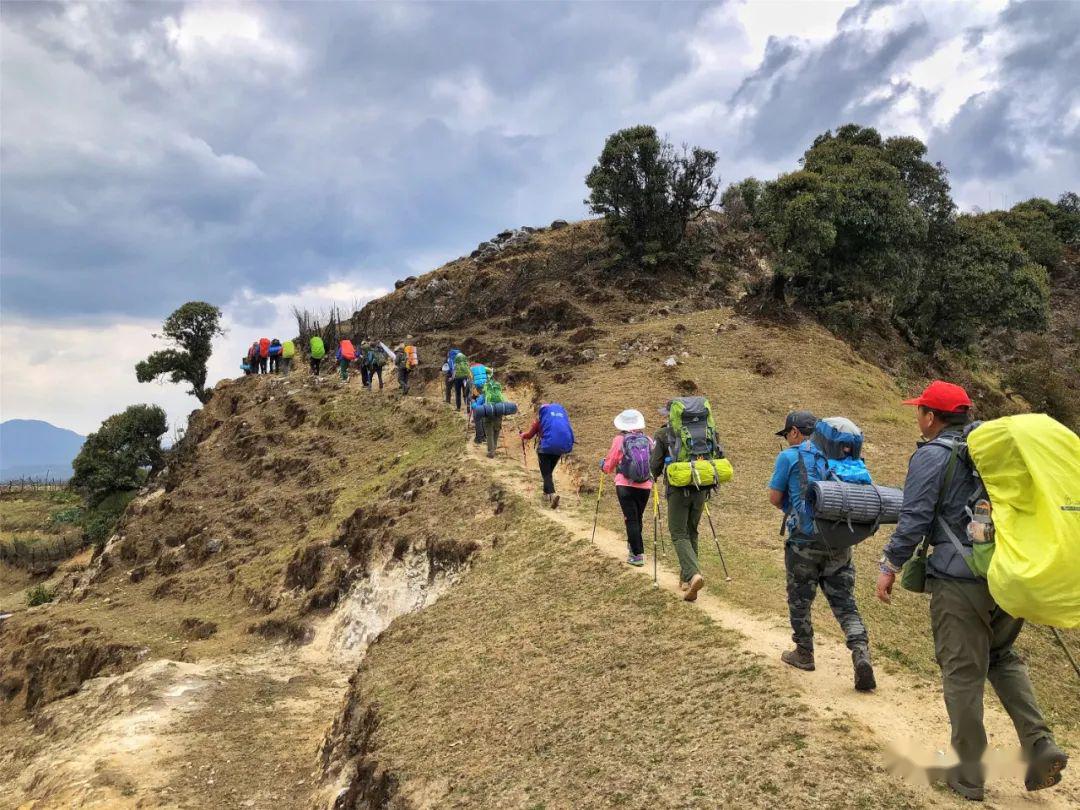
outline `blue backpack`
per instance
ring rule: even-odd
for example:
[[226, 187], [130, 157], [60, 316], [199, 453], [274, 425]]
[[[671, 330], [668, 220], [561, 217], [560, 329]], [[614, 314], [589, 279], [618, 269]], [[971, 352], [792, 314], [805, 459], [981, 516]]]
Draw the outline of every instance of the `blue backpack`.
[[857, 485], [871, 485], [873, 480], [862, 458], [863, 434], [854, 423], [841, 417], [818, 420], [812, 437], [797, 447], [800, 484], [798, 501], [789, 505], [785, 526], [790, 535], [817, 542], [831, 548], [843, 548], [862, 541], [874, 533], [878, 528], [877, 524], [827, 523], [816, 520], [808, 494], [811, 484], [818, 481], [834, 480]]
[[471, 372], [474, 386], [479, 390], [483, 388], [488, 378], [488, 371], [487, 367], [481, 364], [476, 364], [471, 367]]
[[539, 417], [541, 429], [541, 437], [539, 452], [562, 455], [572, 452], [575, 440], [574, 433], [568, 416], [563, 406], [557, 403], [542, 405], [539, 411]]
[[453, 377], [454, 375], [455, 362], [456, 358], [462, 352], [455, 348], [449, 350], [446, 363], [446, 372], [447, 376]]

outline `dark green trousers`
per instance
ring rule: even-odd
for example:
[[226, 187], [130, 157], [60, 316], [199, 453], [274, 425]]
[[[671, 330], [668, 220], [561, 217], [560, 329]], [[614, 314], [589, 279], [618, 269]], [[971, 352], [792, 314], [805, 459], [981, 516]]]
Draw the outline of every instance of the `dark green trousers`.
[[930, 578], [927, 585], [931, 595], [930, 612], [937, 660], [942, 672], [944, 696], [952, 731], [952, 744], [962, 763], [972, 764], [980, 761], [987, 747], [987, 740], [983, 722], [983, 700], [985, 681], [989, 680], [1013, 723], [1024, 751], [1030, 753], [1036, 741], [1051, 735], [1036, 700], [1026, 667], [1012, 647], [1023, 626], [1023, 620], [1013, 618], [995, 603], [985, 581], [959, 581]]
[[700, 573], [698, 558], [698, 528], [709, 493], [709, 490], [699, 490], [692, 487], [671, 487], [667, 493], [668, 526], [670, 537], [679, 560], [681, 581], [687, 582], [696, 574]]

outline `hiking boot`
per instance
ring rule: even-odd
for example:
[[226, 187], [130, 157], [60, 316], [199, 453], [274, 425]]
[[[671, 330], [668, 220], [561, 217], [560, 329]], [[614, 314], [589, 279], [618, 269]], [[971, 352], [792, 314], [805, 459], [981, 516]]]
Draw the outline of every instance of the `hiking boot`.
[[876, 681], [871, 662], [868, 646], [861, 645], [852, 650], [852, 657], [854, 672], [854, 687], [856, 691], [865, 692], [873, 691], [876, 687]]
[[550, 497], [550, 507], [553, 509], [557, 509], [559, 505], [560, 501], [560, 496], [557, 494], [552, 494]]
[[966, 767], [962, 764], [953, 767], [948, 770], [945, 781], [949, 788], [963, 798], [970, 801], [980, 802], [984, 801], [984, 789], [981, 777], [981, 766], [977, 765]]
[[1028, 791], [1034, 791], [1052, 787], [1060, 782], [1062, 777], [1061, 772], [1066, 768], [1068, 761], [1068, 755], [1049, 737], [1041, 739], [1036, 743], [1032, 752], [1025, 779], [1025, 786]]
[[807, 671], [815, 671], [814, 654], [812, 650], [808, 650], [802, 647], [797, 646], [794, 650], [783, 652], [780, 659], [785, 663], [796, 668]]
[[644, 555], [640, 555], [630, 554], [627, 560], [628, 564], [633, 566], [640, 567], [644, 566]]
[[688, 583], [684, 599], [685, 601], [692, 602], [696, 601], [698, 594], [703, 587], [705, 583], [704, 577], [700, 574], [694, 574]]
[[493, 459], [496, 457], [495, 452], [491, 451], [487, 451], [487, 458], [489, 459]]

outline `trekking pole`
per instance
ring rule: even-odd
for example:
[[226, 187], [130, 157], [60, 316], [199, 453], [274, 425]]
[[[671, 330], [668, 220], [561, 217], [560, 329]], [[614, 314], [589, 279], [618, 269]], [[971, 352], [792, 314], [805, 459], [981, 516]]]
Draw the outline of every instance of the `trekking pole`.
[[658, 554], [657, 549], [659, 529], [659, 510], [658, 499], [655, 486], [653, 492], [654, 532], [653, 552], [654, 562], [654, 588], [658, 588]]
[[725, 581], [731, 581], [731, 577], [729, 573], [721, 550], [707, 503], [705, 503], [704, 508], [705, 514], [706, 514], [718, 553], [721, 562], [725, 573]]
[[603, 484], [605, 476], [601, 473], [597, 499], [592, 530], [591, 542], [595, 542], [595, 534], [597, 526], [599, 507], [603, 489]]
[[1079, 677], [1080, 677], [1080, 665], [1074, 657], [1069, 649], [1066, 645], [1064, 640], [1059, 630], [1053, 626], [1049, 628], [1052, 633]]

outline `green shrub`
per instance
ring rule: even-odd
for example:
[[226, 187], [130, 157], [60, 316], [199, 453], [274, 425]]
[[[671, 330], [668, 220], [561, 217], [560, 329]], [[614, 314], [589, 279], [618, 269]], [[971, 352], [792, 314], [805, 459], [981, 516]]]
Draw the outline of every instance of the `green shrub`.
[[98, 545], [103, 544], [112, 534], [117, 523], [127, 506], [137, 493], [136, 489], [123, 492], [117, 492], [108, 496], [95, 506], [87, 511], [84, 521], [84, 532], [88, 541]]
[[715, 152], [698, 148], [677, 150], [650, 126], [635, 126], [615, 133], [608, 137], [598, 161], [585, 180], [591, 194], [586, 201], [592, 212], [603, 215], [610, 235], [619, 247], [622, 259], [649, 266], [670, 262], [689, 263], [693, 253], [692, 240], [688, 239], [688, 225], [711, 207], [718, 193], [719, 181], [715, 174], [717, 156]]
[[162, 463], [161, 437], [167, 429], [166, 415], [160, 407], [155, 405], [136, 405], [106, 419], [98, 430], [88, 436], [73, 464], [74, 474], [71, 480], [72, 488], [84, 495], [89, 506], [94, 506], [112, 493], [126, 491], [139, 487], [145, 478], [145, 470], [155, 468]]
[[39, 584], [26, 591], [26, 602], [28, 607], [32, 607], [51, 602], [55, 597], [55, 592], [46, 587], [44, 584]]
[[83, 509], [79, 506], [71, 506], [56, 511], [51, 514], [48, 522], [50, 527], [61, 525], [67, 525], [79, 523], [83, 514]]

